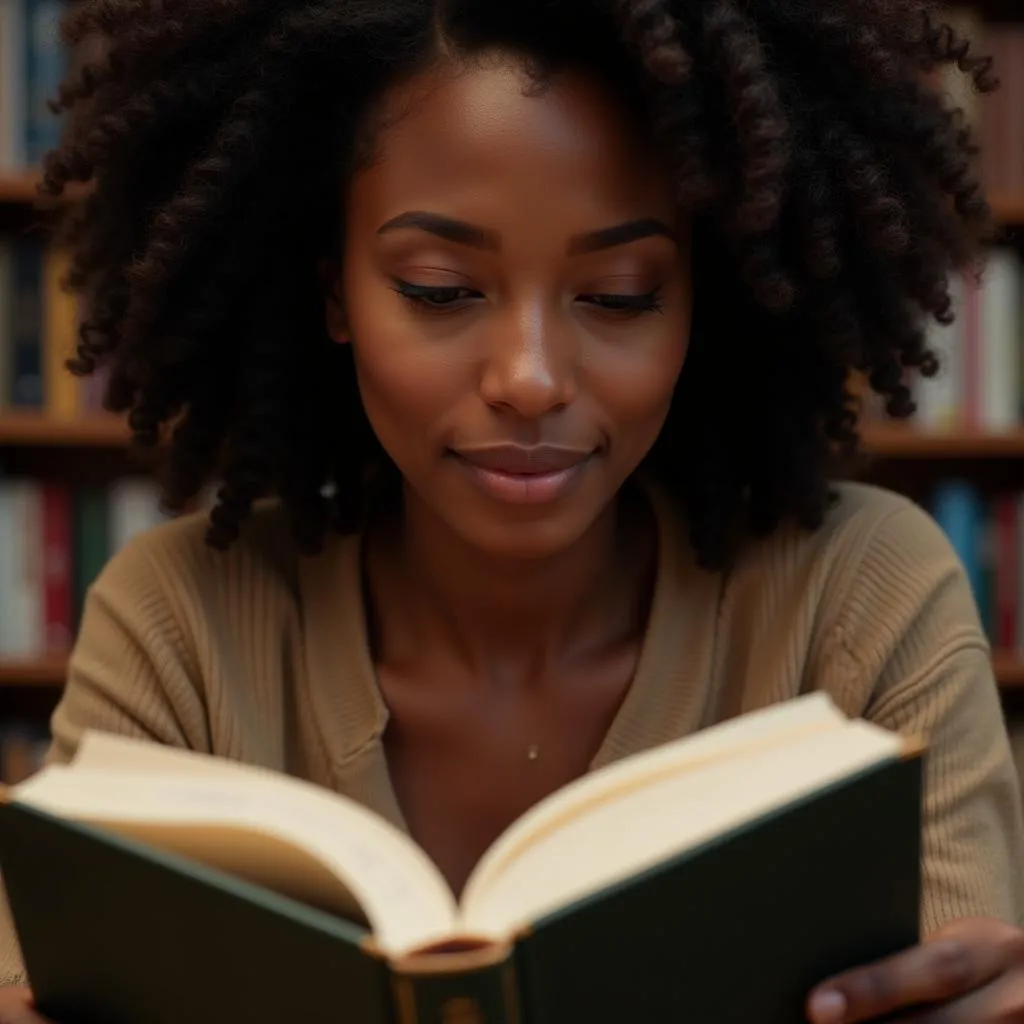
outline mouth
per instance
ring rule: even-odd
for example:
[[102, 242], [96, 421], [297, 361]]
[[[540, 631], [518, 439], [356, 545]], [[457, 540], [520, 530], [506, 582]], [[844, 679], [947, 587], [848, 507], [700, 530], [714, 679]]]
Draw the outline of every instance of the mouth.
[[596, 450], [547, 447], [528, 448], [515, 446], [501, 446], [486, 449], [450, 451], [455, 461], [481, 490], [491, 498], [508, 504], [527, 505], [549, 504], [565, 496], [579, 480], [596, 454]]

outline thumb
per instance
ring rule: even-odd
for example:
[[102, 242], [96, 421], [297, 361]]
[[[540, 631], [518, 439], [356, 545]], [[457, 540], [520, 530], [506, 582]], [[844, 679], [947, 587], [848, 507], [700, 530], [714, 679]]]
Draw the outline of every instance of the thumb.
[[30, 990], [26, 988], [19, 988], [0, 991], [0, 1024], [49, 1024], [34, 1011], [34, 1001]]

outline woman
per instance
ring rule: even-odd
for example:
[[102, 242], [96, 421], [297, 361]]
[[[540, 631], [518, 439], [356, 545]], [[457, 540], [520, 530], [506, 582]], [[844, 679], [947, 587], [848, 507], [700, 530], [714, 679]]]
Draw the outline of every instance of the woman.
[[[110, 368], [109, 402], [149, 444], [170, 428], [167, 503], [182, 509], [213, 474], [224, 481], [215, 510], [145, 535], [116, 557], [93, 588], [54, 727], [53, 761], [71, 758], [84, 728], [106, 729], [220, 754], [290, 772], [354, 796], [412, 833], [458, 891], [482, 850], [516, 815], [591, 767], [814, 688], [827, 690], [848, 713], [930, 737], [922, 946], [809, 992], [808, 1017], [822, 1024], [897, 1017], [940, 1022], [1024, 1020], [1024, 898], [1020, 799], [985, 643], [964, 574], [936, 526], [907, 501], [869, 487], [829, 487], [830, 458], [857, 441], [848, 371], [860, 369], [897, 417], [913, 411], [903, 373], [936, 370], [922, 334], [926, 318], [949, 318], [948, 275], [973, 259], [990, 223], [971, 169], [972, 140], [923, 80], [950, 63], [988, 90], [991, 71], [921, 3], [688, 0], [272, 0], [85, 0], [66, 21], [71, 43], [99, 42], [101, 55], [66, 84], [60, 105], [73, 113], [68, 140], [46, 163], [47, 191], [90, 180], [93, 188], [72, 228], [75, 284], [92, 302], [74, 369]], [[0, 1021], [38, 1022], [26, 988], [4, 992]], [[3, 973], [22, 981], [9, 927]]]

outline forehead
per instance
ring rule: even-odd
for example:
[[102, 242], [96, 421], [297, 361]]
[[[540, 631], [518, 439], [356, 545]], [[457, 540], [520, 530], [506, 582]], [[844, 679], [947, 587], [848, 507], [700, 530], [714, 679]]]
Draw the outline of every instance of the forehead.
[[639, 207], [664, 216], [672, 201], [666, 170], [620, 100], [600, 83], [577, 73], [563, 73], [539, 87], [513, 58], [495, 58], [467, 67], [438, 69], [401, 85], [386, 96], [375, 120], [374, 159], [356, 180], [366, 199], [381, 204], [432, 208], [439, 203], [498, 200], [517, 208], [555, 206], [563, 211], [596, 206], [619, 207], [632, 215]]

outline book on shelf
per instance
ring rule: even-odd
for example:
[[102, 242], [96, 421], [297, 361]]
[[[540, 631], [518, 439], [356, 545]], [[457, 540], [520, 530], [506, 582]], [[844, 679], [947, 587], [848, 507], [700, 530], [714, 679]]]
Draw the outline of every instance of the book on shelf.
[[41, 1011], [57, 1020], [277, 1024], [281, 1021], [443, 1024], [462, 1020], [486, 1024], [687, 1020], [699, 1024], [755, 1020], [762, 1024], [798, 1024], [808, 991], [832, 973], [905, 948], [918, 936], [922, 744], [842, 715], [822, 693], [755, 712], [593, 772], [535, 806], [492, 843], [457, 900], [427, 855], [404, 831], [344, 796], [268, 771], [191, 752], [90, 732], [72, 765], [48, 767], [0, 799], [0, 862], [28, 971]]
[[930, 511], [949, 539], [969, 579], [982, 624], [994, 649], [1010, 654], [1024, 651], [1024, 493], [1001, 490], [986, 494], [971, 480], [954, 478], [942, 481], [933, 490], [928, 502]]
[[1024, 265], [1017, 250], [1007, 247], [994, 247], [989, 253], [981, 275], [957, 275], [950, 284], [955, 320], [950, 326], [931, 323], [927, 341], [940, 358], [939, 376], [920, 382], [915, 397], [918, 405], [917, 422], [923, 430], [938, 431], [961, 429], [998, 433], [1017, 429], [1021, 424], [1022, 398], [1021, 378], [1022, 374], [1021, 346], [1024, 335], [1022, 308]]
[[63, 122], [49, 110], [48, 102], [56, 96], [69, 64], [69, 57], [60, 37], [59, 26], [68, 0], [1, 0], [0, 5], [0, 172], [18, 174], [39, 163], [47, 151], [59, 145]]
[[156, 483], [144, 478], [122, 478], [105, 487], [73, 487], [63, 481], [0, 476], [0, 659], [32, 659], [64, 654], [71, 648], [88, 590], [110, 557], [137, 535], [166, 521]]
[[[1024, 417], [1024, 258], [1011, 246], [993, 246], [987, 251], [984, 264], [977, 272], [953, 274], [950, 281], [953, 322], [947, 325], [929, 318], [924, 324], [927, 345], [939, 358], [939, 373], [931, 378], [907, 375], [917, 409], [912, 425], [921, 432], [934, 435], [961, 431], [979, 435], [1005, 435], [1019, 431]], [[886, 422], [881, 398], [860, 387], [866, 424]]]
[[983, 51], [993, 58], [995, 72], [1000, 81], [1000, 89], [985, 100], [983, 113], [979, 114], [978, 133], [983, 151], [982, 174], [984, 186], [994, 196], [1024, 196], [1024, 23], [989, 23], [982, 32]]
[[37, 412], [53, 420], [66, 422], [103, 413], [106, 373], [102, 370], [87, 378], [77, 378], [66, 369], [66, 361], [75, 354], [82, 304], [80, 298], [62, 287], [69, 265], [68, 251], [28, 238], [0, 238], [0, 411]]
[[990, 195], [1002, 197], [1024, 194], [1024, 26], [1020, 22], [987, 19], [978, 5], [957, 4], [946, 8], [943, 16], [960, 34], [972, 43], [972, 54], [992, 57], [994, 75], [999, 81], [998, 91], [983, 96], [975, 89], [970, 78], [954, 66], [946, 66], [940, 74], [938, 84], [949, 100], [963, 112], [982, 148], [978, 171], [983, 184]]

